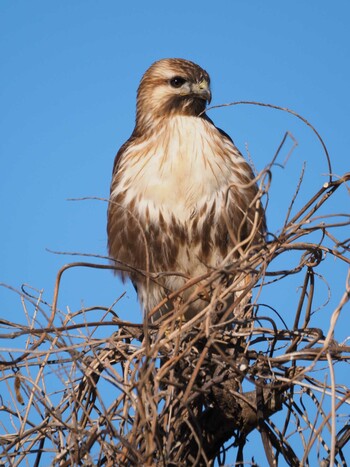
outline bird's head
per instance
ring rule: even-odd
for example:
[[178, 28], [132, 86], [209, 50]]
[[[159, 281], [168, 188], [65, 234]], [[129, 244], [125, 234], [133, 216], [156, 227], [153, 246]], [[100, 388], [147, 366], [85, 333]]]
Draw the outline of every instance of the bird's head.
[[137, 111], [136, 122], [137, 126], [141, 125], [146, 127], [164, 118], [177, 115], [198, 116], [205, 112], [206, 104], [211, 102], [210, 78], [207, 72], [194, 63], [183, 59], [172, 58], [159, 60], [151, 65], [142, 78], [138, 89], [137, 100]]

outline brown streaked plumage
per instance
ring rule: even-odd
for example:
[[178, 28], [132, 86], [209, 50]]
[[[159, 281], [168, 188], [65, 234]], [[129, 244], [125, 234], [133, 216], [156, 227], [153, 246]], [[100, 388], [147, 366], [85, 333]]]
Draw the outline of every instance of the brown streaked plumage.
[[[143, 76], [137, 94], [136, 126], [131, 136], [121, 147], [115, 159], [108, 212], [108, 244], [110, 256], [138, 270], [148, 270], [152, 273], [175, 272], [181, 274], [160, 276], [156, 282], [150, 281], [147, 289], [145, 277], [136, 272], [130, 274], [145, 313], [149, 313], [161, 300], [184, 284], [186, 279], [198, 276], [219, 265], [236, 244], [249, 236], [254, 217], [259, 213], [260, 223], [259, 234], [252, 241], [258, 241], [266, 228], [262, 207], [257, 207], [257, 188], [252, 170], [226, 133], [216, 127], [204, 112], [207, 104], [211, 99], [209, 74], [196, 64], [182, 59], [163, 59], [153, 64]], [[189, 316], [205, 305], [200, 299], [190, 306]], [[173, 307], [169, 301], [162, 311], [167, 312]], [[188, 298], [189, 292], [182, 298]]]

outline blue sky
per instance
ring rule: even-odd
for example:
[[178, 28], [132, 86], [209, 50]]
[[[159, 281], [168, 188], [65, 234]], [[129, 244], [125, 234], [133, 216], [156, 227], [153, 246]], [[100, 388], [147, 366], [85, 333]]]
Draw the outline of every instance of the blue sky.
[[[320, 0], [272, 1], [245, 0], [217, 1], [132, 1], [128, 2], [79, 0], [42, 1], [2, 0], [0, 4], [0, 58], [1, 62], [0, 111], [0, 208], [1, 218], [0, 281], [17, 288], [26, 283], [44, 291], [47, 300], [51, 301], [56, 273], [62, 265], [77, 258], [53, 255], [46, 249], [106, 255], [106, 203], [99, 201], [67, 201], [68, 198], [93, 197], [108, 198], [114, 155], [133, 130], [136, 90], [142, 74], [153, 61], [166, 57], [181, 57], [195, 61], [209, 72], [212, 80], [213, 104], [242, 100], [262, 101], [291, 108], [307, 118], [323, 136], [331, 155], [334, 173], [341, 174], [349, 170], [349, 152], [348, 148], [350, 97], [350, 60], [349, 3], [345, 0], [334, 2]], [[285, 170], [275, 170], [268, 222], [271, 230], [276, 231], [298, 179], [303, 161], [307, 163], [306, 186], [298, 202], [302, 204], [326, 179], [327, 165], [319, 143], [311, 131], [290, 115], [266, 109], [238, 106], [212, 110], [210, 117], [231, 136], [244, 154], [250, 153], [258, 170], [269, 163], [285, 132], [290, 130], [299, 143]], [[60, 302], [61, 307], [79, 308], [82, 303], [109, 305], [126, 289], [127, 296], [118, 309], [122, 318], [139, 320], [140, 316], [132, 287], [121, 284], [109, 271], [80, 270], [69, 271], [64, 277]], [[23, 311], [17, 298], [2, 288], [0, 292], [0, 314], [22, 320]], [[348, 212], [349, 201], [344, 192], [329, 210]], [[337, 287], [334, 298], [338, 299], [344, 283], [344, 268], [334, 270]]]

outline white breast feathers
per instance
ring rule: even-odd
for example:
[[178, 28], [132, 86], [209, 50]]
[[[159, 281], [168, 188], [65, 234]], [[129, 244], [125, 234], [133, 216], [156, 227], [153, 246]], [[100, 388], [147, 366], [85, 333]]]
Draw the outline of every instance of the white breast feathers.
[[224, 137], [214, 125], [202, 118], [187, 116], [176, 116], [167, 119], [159, 125], [153, 135], [138, 144], [130, 145], [123, 156], [119, 169], [123, 174], [121, 182], [113, 191], [112, 198], [121, 192], [126, 191], [125, 205], [135, 198], [141, 213], [147, 204], [152, 219], [152, 213], [157, 216], [160, 207], [165, 217], [173, 215], [181, 221], [188, 219], [193, 211], [198, 209], [207, 202], [219, 196], [221, 200], [223, 192], [230, 184], [239, 183], [239, 174], [246, 171], [246, 162], [229, 139]]

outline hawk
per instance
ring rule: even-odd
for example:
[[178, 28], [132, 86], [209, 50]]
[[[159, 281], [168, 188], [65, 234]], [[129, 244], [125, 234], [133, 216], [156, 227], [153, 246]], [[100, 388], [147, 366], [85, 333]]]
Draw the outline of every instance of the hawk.
[[[220, 265], [230, 252], [241, 242], [247, 245], [258, 242], [264, 234], [265, 224], [264, 214], [259, 201], [258, 190], [253, 172], [229, 136], [215, 125], [205, 113], [206, 105], [211, 101], [210, 78], [207, 72], [195, 63], [182, 59], [172, 58], [160, 60], [152, 64], [142, 77], [137, 94], [136, 124], [131, 136], [121, 147], [115, 158], [108, 211], [108, 245], [110, 257], [129, 266], [131, 271], [129, 275], [137, 291], [139, 300], [146, 315], [171, 293], [183, 286], [189, 279], [199, 276]], [[194, 316], [203, 305], [203, 300], [197, 298], [188, 307], [188, 316]], [[174, 305], [170, 300], [166, 301], [159, 314], [170, 311]], [[189, 289], [182, 294], [182, 299], [186, 301], [194, 290]], [[157, 273], [154, 279], [147, 279], [147, 273]], [[257, 218], [260, 228], [256, 228]], [[120, 273], [124, 279], [126, 273]]]

